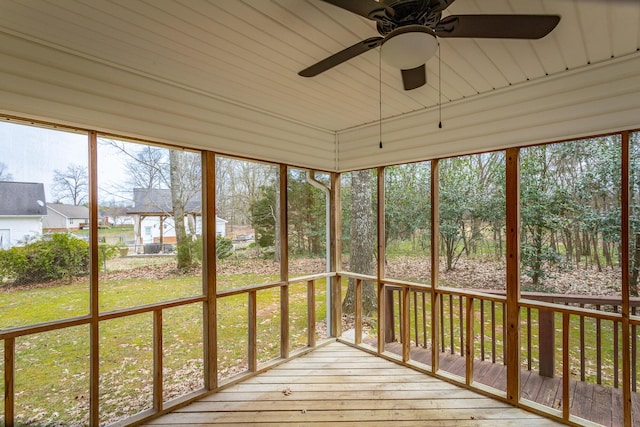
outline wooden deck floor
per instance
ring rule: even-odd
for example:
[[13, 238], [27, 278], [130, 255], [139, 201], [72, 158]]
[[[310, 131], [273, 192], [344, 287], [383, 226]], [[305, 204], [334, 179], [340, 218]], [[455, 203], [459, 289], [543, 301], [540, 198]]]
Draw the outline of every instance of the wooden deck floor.
[[[571, 414], [608, 427], [617, 427], [623, 425], [623, 416], [621, 390], [602, 386], [589, 382], [576, 381], [570, 380]], [[533, 371], [521, 370], [521, 394], [524, 398], [551, 408], [560, 409], [562, 404], [562, 382], [560, 378], [543, 377]], [[501, 390], [505, 391], [506, 381], [506, 366], [488, 361], [474, 361], [474, 380]], [[458, 355], [441, 353], [439, 363], [440, 369], [464, 378], [466, 369], [464, 358]], [[425, 349], [418, 347], [413, 347], [410, 354], [412, 360], [431, 366], [431, 349]], [[400, 343], [395, 342], [386, 344], [385, 349], [396, 354], [402, 354], [402, 348]], [[636, 393], [632, 393], [632, 403], [635, 408], [640, 408], [640, 396]], [[640, 426], [640, 411], [634, 411], [634, 425]]]
[[517, 425], [521, 427], [532, 426], [540, 427], [562, 425], [555, 422], [396, 364], [337, 342], [319, 348], [304, 356], [293, 360], [231, 387], [193, 403], [186, 407], [148, 422], [145, 426], [209, 426], [232, 425], [284, 426], [288, 425], [339, 426], [489, 426], [493, 427]]

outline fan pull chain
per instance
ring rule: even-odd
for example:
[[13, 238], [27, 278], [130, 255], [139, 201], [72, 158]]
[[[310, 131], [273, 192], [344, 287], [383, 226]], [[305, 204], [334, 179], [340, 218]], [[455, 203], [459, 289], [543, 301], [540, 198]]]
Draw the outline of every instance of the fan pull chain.
[[439, 122], [438, 126], [441, 130], [442, 126], [442, 91], [441, 84], [442, 86], [441, 77], [441, 46], [439, 42], [438, 44], [438, 74], [439, 90], [438, 88], [439, 94], [439, 99], [438, 103], [439, 111]]
[[382, 61], [381, 56], [381, 49], [379, 49], [379, 148], [381, 149], [383, 148], [382, 137], [382, 78], [381, 65]]

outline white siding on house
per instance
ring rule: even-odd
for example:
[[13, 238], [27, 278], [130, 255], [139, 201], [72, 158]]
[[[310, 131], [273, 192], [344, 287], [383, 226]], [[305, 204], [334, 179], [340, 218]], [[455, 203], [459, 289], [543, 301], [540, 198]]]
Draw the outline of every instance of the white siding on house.
[[[0, 217], [0, 234], [3, 240], [2, 245], [3, 250], [11, 247], [23, 244], [27, 241], [38, 237], [42, 235], [42, 223], [40, 217]], [[8, 243], [4, 241], [6, 235], [10, 238]]]
[[0, 229], [0, 249], [5, 250], [10, 248], [10, 242], [11, 230], [9, 229]]
[[[141, 222], [141, 230], [142, 244], [159, 243], [160, 235], [160, 218], [158, 217], [149, 216], [144, 218]], [[172, 241], [176, 238], [174, 223], [172, 217], [168, 217], [163, 222], [163, 239]], [[216, 216], [216, 234], [225, 237], [226, 235], [226, 221]], [[202, 219], [199, 215], [196, 219], [196, 235], [202, 235]], [[187, 228], [187, 232], [189, 232], [188, 218], [185, 218], [185, 225]]]

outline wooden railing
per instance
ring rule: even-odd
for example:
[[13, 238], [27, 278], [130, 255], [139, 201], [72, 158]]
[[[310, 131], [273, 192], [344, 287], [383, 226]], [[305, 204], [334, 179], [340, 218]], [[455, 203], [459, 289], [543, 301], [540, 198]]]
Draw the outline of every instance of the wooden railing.
[[[46, 332], [56, 331], [81, 325], [91, 325], [94, 320], [99, 325], [108, 320], [124, 318], [144, 313], [152, 313], [152, 346], [153, 358], [151, 375], [153, 386], [151, 407], [124, 420], [119, 420], [118, 425], [134, 424], [153, 416], [181, 406], [186, 402], [194, 400], [219, 386], [236, 382], [272, 365], [283, 361], [317, 345], [316, 324], [316, 285], [318, 281], [329, 280], [333, 277], [334, 273], [321, 273], [313, 275], [295, 278], [287, 281], [281, 281], [218, 292], [215, 297], [219, 300], [236, 295], [246, 295], [248, 303], [248, 346], [246, 353], [248, 369], [232, 377], [223, 377], [217, 370], [218, 364], [214, 362], [217, 350], [212, 344], [205, 355], [210, 364], [204, 371], [205, 381], [213, 385], [196, 390], [168, 401], [164, 400], [163, 386], [164, 382], [163, 355], [168, 351], [163, 340], [163, 314], [173, 308], [206, 303], [208, 298], [203, 295], [100, 313], [95, 320], [90, 316], [72, 318], [59, 321], [0, 330], [0, 339], [3, 343], [4, 363], [4, 412], [4, 417], [2, 425], [10, 426], [17, 425], [15, 421], [15, 397], [20, 392], [15, 386], [16, 339]], [[265, 363], [260, 364], [257, 344], [257, 325], [258, 321], [257, 300], [258, 292], [277, 288], [281, 289], [281, 305], [279, 309], [282, 322], [279, 347], [280, 355]], [[307, 308], [307, 330], [305, 348], [295, 348], [290, 351], [289, 310], [288, 294], [290, 286], [301, 284], [306, 287], [306, 297], [303, 303]]]
[[[567, 350], [577, 353], [577, 358], [580, 362], [579, 373], [581, 382], [587, 380], [587, 361], [590, 356], [594, 356], [591, 381], [601, 384], [606, 383], [616, 388], [620, 387], [621, 349], [621, 320], [620, 316], [622, 301], [621, 297], [572, 295], [529, 292], [521, 292], [521, 330], [522, 362], [528, 370], [537, 369], [540, 376], [552, 377], [557, 374], [556, 362], [561, 357], [556, 350], [556, 324], [562, 321], [562, 313], [567, 311], [570, 316], [570, 334], [578, 336], [578, 346]], [[470, 324], [466, 316], [473, 315], [476, 320], [474, 327], [473, 347], [479, 360], [490, 360], [494, 363], [506, 363], [506, 348], [504, 341], [506, 296], [504, 291], [440, 288], [436, 291], [440, 299], [437, 322], [439, 351], [465, 356], [466, 336], [465, 330]], [[412, 327], [408, 334], [412, 346], [431, 348], [431, 337], [427, 332], [431, 321], [430, 305], [432, 288], [412, 286], [408, 289]], [[398, 286], [396, 281], [385, 287], [386, 307], [384, 342], [402, 341], [403, 325], [400, 319], [406, 299], [401, 296], [406, 286]], [[637, 326], [631, 324], [631, 347], [632, 389], [636, 392]], [[640, 298], [630, 298], [632, 316], [639, 313]], [[607, 352], [603, 347], [606, 340], [611, 350]], [[605, 382], [604, 370], [609, 372], [609, 377]], [[587, 340], [592, 341], [595, 345], [587, 345]], [[470, 300], [475, 306], [468, 308]], [[591, 331], [595, 331], [595, 336], [589, 336]], [[610, 353], [608, 361], [604, 353]]]

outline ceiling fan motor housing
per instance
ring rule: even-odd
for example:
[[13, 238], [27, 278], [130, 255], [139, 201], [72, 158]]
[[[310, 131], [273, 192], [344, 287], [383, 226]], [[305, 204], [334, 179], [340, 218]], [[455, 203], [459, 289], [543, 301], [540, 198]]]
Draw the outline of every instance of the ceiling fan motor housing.
[[388, 14], [378, 15], [371, 18], [377, 21], [376, 26], [378, 31], [382, 36], [386, 36], [398, 28], [409, 25], [419, 25], [428, 27], [434, 30], [441, 17], [441, 11], [445, 9], [454, 0], [382, 0], [381, 3], [385, 6], [386, 10], [393, 10], [393, 15], [388, 17]]

